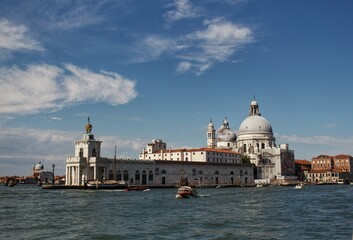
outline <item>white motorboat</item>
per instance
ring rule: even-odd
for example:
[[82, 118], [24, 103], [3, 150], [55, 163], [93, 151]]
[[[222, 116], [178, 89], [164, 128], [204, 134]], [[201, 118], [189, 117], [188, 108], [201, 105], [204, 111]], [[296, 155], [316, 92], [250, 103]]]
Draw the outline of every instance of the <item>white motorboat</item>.
[[197, 191], [189, 186], [181, 186], [180, 188], [179, 186], [176, 196], [176, 198], [194, 198], [198, 197], [198, 195]]
[[295, 189], [301, 189], [305, 188], [305, 184], [301, 183], [298, 183], [295, 187]]

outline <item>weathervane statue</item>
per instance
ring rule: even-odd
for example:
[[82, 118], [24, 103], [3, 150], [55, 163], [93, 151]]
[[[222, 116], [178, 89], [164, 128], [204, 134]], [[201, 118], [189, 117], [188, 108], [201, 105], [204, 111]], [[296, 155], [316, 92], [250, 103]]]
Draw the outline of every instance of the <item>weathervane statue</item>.
[[90, 123], [90, 117], [88, 117], [88, 122], [85, 127], [86, 133], [89, 134], [90, 134], [92, 129], [92, 125]]

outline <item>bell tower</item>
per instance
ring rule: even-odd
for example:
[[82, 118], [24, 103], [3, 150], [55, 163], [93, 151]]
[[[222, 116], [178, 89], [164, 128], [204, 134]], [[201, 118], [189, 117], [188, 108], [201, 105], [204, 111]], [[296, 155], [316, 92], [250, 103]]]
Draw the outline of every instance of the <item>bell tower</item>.
[[208, 125], [207, 136], [207, 147], [210, 148], [215, 148], [216, 146], [216, 140], [214, 124], [213, 125], [212, 119], [211, 119]]

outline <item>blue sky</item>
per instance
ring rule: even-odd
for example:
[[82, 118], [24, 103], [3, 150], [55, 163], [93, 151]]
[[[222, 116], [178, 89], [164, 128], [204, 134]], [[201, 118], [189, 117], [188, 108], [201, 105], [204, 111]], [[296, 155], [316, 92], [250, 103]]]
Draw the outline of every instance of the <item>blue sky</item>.
[[353, 2], [346, 0], [337, 1], [271, 0], [266, 1], [238, 0], [204, 0], [84, 1], [27, 1], [5, 0], [0, 3], [0, 175], [30, 175], [32, 166], [41, 160], [49, 170], [54, 162], [57, 174], [64, 174], [65, 158], [74, 154], [74, 141], [81, 139], [89, 115], [96, 139], [103, 140], [102, 156], [113, 157], [116, 144], [119, 157], [136, 158], [145, 145], [153, 139], [163, 139], [171, 147], [204, 147], [206, 143], [206, 127], [211, 118], [218, 129], [226, 116], [235, 133], [247, 115], [250, 102], [255, 94], [262, 114], [271, 124], [278, 144], [287, 143], [295, 152], [296, 159], [309, 159], [320, 154], [353, 154], [353, 93]]

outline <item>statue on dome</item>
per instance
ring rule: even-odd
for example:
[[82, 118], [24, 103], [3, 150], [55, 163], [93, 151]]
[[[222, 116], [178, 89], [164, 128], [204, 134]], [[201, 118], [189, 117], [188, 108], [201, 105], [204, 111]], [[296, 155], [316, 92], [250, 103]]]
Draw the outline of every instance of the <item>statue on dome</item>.
[[90, 117], [88, 117], [88, 122], [85, 126], [85, 129], [87, 134], [91, 133], [92, 129], [92, 125], [90, 123]]

